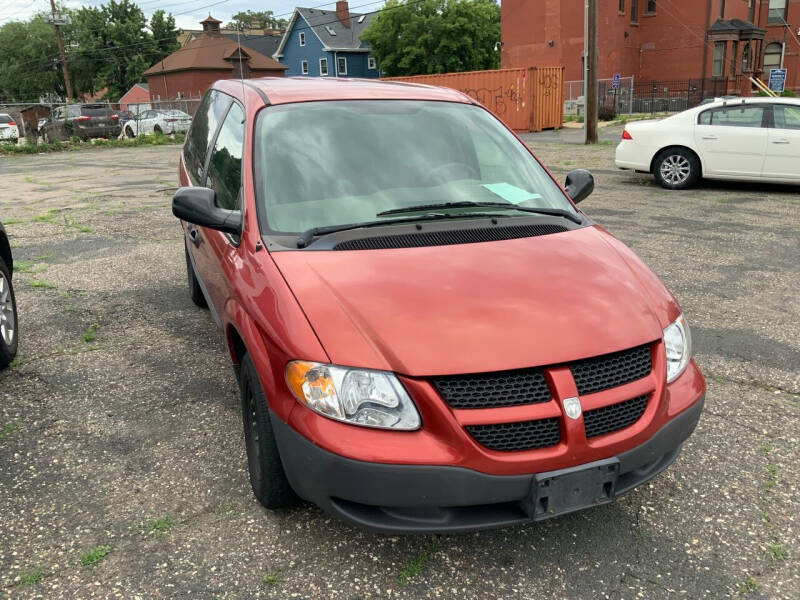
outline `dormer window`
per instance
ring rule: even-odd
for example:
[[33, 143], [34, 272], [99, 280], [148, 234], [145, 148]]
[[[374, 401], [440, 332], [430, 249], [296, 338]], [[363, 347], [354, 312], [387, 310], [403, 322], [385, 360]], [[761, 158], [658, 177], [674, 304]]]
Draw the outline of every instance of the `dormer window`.
[[328, 34], [332, 36], [336, 36], [337, 35], [335, 30], [330, 26], [326, 25], [325, 27]]
[[301, 46], [305, 46], [306, 44], [306, 36], [305, 32], [300, 32], [299, 35], [299, 45]]

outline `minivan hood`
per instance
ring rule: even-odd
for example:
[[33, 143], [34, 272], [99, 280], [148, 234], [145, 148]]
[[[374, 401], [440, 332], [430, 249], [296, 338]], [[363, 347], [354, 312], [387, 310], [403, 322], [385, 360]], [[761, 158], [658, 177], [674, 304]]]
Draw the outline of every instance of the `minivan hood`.
[[334, 364], [389, 370], [412, 376], [422, 376], [493, 371], [565, 362], [625, 349], [661, 338], [663, 327], [680, 312], [670, 293], [627, 247], [597, 226], [544, 236], [473, 244], [382, 250], [333, 251], [286, 251], [271, 254]]

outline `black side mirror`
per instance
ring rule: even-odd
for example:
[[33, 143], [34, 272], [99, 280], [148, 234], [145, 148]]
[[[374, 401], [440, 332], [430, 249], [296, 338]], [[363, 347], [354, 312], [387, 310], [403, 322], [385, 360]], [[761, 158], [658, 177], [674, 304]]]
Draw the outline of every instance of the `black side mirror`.
[[594, 189], [594, 180], [590, 171], [583, 169], [578, 169], [568, 172], [565, 183], [565, 190], [572, 200], [577, 204], [590, 195]]
[[216, 204], [216, 193], [211, 189], [203, 187], [182, 187], [177, 190], [173, 197], [172, 207], [173, 215], [182, 220], [200, 226], [235, 235], [241, 234], [242, 218], [241, 212], [219, 208]]

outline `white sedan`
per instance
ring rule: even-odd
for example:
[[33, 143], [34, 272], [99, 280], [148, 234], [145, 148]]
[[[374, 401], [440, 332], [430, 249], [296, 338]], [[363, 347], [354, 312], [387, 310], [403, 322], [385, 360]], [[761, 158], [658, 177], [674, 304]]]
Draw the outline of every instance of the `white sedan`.
[[158, 109], [154, 110], [148, 110], [136, 115], [125, 123], [124, 133], [128, 137], [135, 137], [141, 134], [146, 134], [159, 133], [168, 134], [188, 131], [191, 121], [191, 116], [183, 111], [172, 109]]
[[659, 184], [668, 189], [687, 189], [701, 178], [800, 184], [800, 99], [786, 98], [753, 97], [722, 100], [699, 106], [661, 120], [635, 122], [626, 125], [616, 152], [615, 162], [618, 168], [652, 173]]
[[12, 143], [17, 143], [19, 136], [19, 130], [16, 123], [10, 115], [4, 113], [0, 113], [0, 141], [9, 141]]

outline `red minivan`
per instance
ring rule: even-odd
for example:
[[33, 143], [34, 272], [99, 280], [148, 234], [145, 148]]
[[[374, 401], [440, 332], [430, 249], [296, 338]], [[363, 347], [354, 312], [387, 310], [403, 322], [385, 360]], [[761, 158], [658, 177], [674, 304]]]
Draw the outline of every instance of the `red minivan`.
[[195, 304], [207, 306], [223, 333], [240, 387], [249, 472], [255, 496], [268, 509], [288, 505], [299, 496], [348, 521], [369, 529], [391, 532], [470, 530], [548, 518], [608, 502], [659, 473], [672, 463], [698, 422], [704, 401], [705, 381], [691, 357], [691, 334], [675, 298], [633, 252], [575, 207], [595, 186], [588, 171], [571, 171], [563, 189], [519, 139], [479, 103], [454, 90], [410, 84], [353, 80], [277, 79], [219, 81], [204, 95], [185, 143], [172, 210], [184, 227], [189, 289]]

